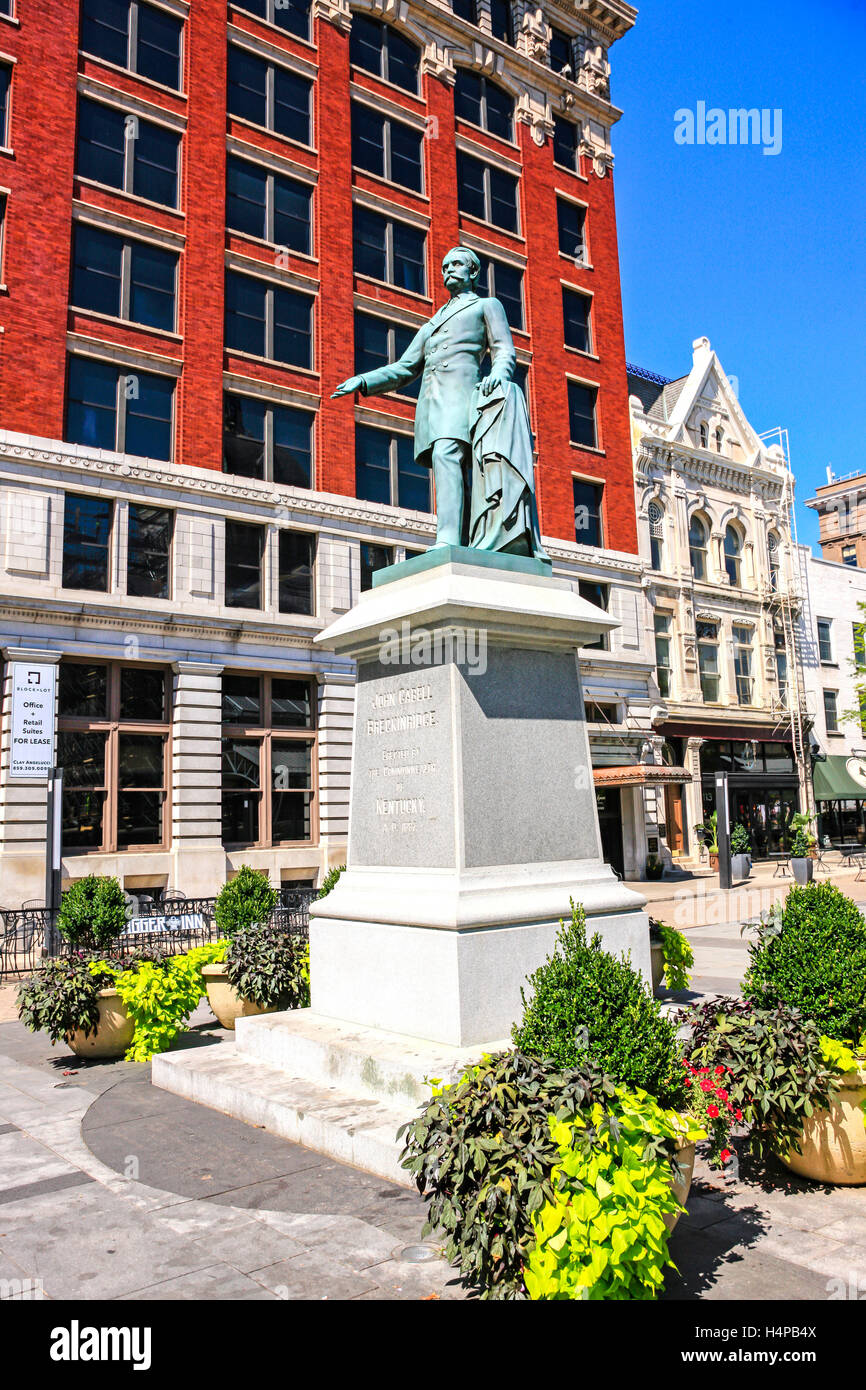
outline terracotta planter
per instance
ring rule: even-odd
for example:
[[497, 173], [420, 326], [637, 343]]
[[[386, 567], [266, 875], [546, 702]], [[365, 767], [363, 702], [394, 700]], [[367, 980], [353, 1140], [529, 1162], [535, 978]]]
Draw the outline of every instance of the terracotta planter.
[[651, 970], [652, 988], [654, 997], [660, 997], [663, 988], [664, 978], [664, 965], [663, 946], [660, 941], [651, 941], [650, 945], [651, 959]]
[[717, 871], [719, 866], [719, 856], [717, 852], [709, 851], [709, 864], [712, 871]]
[[209, 1005], [223, 1028], [234, 1030], [236, 1018], [250, 1016], [277, 1011], [277, 1006], [262, 1007], [251, 1000], [242, 998], [227, 979], [225, 964], [211, 964], [203, 967], [202, 973], [205, 980]]
[[799, 1175], [815, 1181], [829, 1184], [850, 1185], [866, 1184], [866, 1115], [861, 1107], [866, 1097], [866, 1060], [862, 1060], [857, 1071], [845, 1074], [836, 1100], [829, 1109], [816, 1112], [805, 1124], [801, 1141], [801, 1153], [789, 1152], [783, 1160], [787, 1167]]
[[86, 1037], [83, 1030], [76, 1030], [66, 1035], [66, 1042], [76, 1055], [84, 1057], [101, 1058], [122, 1057], [132, 1042], [134, 1030], [134, 1022], [130, 1017], [116, 989], [108, 987], [98, 990], [99, 1021], [96, 1032]]
[[[672, 1182], [673, 1193], [678, 1200], [684, 1207], [690, 1190], [694, 1168], [696, 1148], [695, 1144], [691, 1143], [680, 1148], [676, 1156], [681, 1172], [680, 1178]], [[673, 1231], [679, 1219], [679, 1213], [669, 1213], [664, 1216], [664, 1221], [669, 1233]]]

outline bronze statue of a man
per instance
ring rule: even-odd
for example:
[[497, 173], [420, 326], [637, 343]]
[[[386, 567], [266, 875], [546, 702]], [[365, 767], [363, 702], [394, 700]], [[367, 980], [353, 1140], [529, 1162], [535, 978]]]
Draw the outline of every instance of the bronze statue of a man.
[[[503, 306], [496, 298], [478, 296], [474, 288], [481, 269], [479, 259], [470, 248], [456, 247], [443, 257], [442, 275], [450, 300], [420, 329], [398, 361], [342, 382], [333, 393], [334, 398], [359, 391], [365, 395], [384, 394], [422, 376], [415, 416], [414, 439], [416, 460], [433, 470], [436, 493], [437, 527], [436, 547], [462, 545], [466, 534], [472, 547], [547, 558], [541, 547], [534, 493], [532, 441], [523, 393], [512, 381], [517, 357]], [[464, 527], [464, 490], [467, 479], [471, 485], [471, 507], [468, 527]], [[482, 360], [490, 352], [490, 374], [481, 378]]]

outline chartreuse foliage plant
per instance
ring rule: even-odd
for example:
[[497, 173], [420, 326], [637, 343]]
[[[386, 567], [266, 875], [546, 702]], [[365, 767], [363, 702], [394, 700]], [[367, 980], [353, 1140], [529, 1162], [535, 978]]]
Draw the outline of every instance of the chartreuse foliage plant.
[[528, 980], [532, 994], [522, 993], [524, 1008], [522, 1020], [513, 1030], [513, 1042], [522, 1053], [531, 1055], [556, 1068], [574, 1068], [589, 1062], [614, 1079], [615, 1083], [649, 1092], [664, 1106], [675, 1107], [684, 1102], [685, 1085], [675, 1025], [664, 1016], [645, 983], [626, 958], [617, 958], [602, 949], [599, 935], [587, 942], [584, 908], [572, 903], [571, 923], [561, 923], [555, 951]]
[[231, 938], [236, 931], [254, 924], [265, 924], [278, 901], [279, 895], [271, 886], [267, 874], [244, 864], [235, 877], [224, 884], [215, 901], [214, 911], [217, 927], [224, 936]]
[[117, 878], [90, 874], [73, 882], [67, 891], [63, 893], [57, 921], [59, 931], [69, 944], [76, 949], [106, 949], [121, 935], [126, 922], [127, 900]]
[[109, 961], [92, 961], [88, 967], [95, 978], [111, 980], [135, 1025], [132, 1041], [125, 1060], [147, 1062], [153, 1055], [166, 1051], [185, 1025], [206, 991], [201, 967], [218, 959], [224, 950], [224, 943], [213, 943], [191, 949], [185, 954], [167, 957], [161, 962], [144, 961], [127, 970], [114, 969]]
[[683, 1120], [679, 1113], [662, 1111], [650, 1096], [618, 1089], [606, 1106], [596, 1103], [570, 1120], [551, 1119], [549, 1128], [560, 1158], [551, 1175], [554, 1197], [532, 1216], [533, 1239], [523, 1277], [527, 1294], [533, 1300], [654, 1300], [663, 1285], [665, 1267], [671, 1265], [665, 1216], [683, 1211], [672, 1189], [670, 1162], [647, 1146], [650, 1137], [663, 1138], [678, 1146], [705, 1137], [705, 1132]]
[[691, 978], [689, 972], [695, 963], [693, 950], [685, 935], [669, 925], [662, 922], [652, 923], [662, 947], [665, 980], [669, 991], [683, 991], [689, 988]]

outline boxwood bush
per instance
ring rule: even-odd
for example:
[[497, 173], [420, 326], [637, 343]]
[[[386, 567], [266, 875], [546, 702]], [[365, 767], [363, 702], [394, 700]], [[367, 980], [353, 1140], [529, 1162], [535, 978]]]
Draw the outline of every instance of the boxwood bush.
[[598, 934], [587, 942], [585, 914], [581, 906], [572, 903], [572, 922], [561, 925], [555, 951], [529, 979], [530, 997], [523, 991], [523, 1021], [513, 1029], [513, 1040], [520, 1051], [559, 1068], [573, 1068], [592, 1062], [618, 1084], [650, 1093], [662, 1106], [674, 1108], [684, 1103], [686, 1086], [674, 1024], [665, 1018], [645, 983], [626, 958], [617, 958], [602, 950]]
[[256, 924], [265, 924], [277, 903], [279, 895], [271, 886], [267, 874], [253, 869], [248, 865], [242, 865], [235, 878], [225, 883], [217, 896], [214, 909], [216, 923], [221, 934], [229, 938], [240, 929]]
[[743, 996], [764, 1010], [783, 1004], [798, 1010], [804, 1019], [812, 1021], [824, 1035], [838, 1041], [859, 1041], [866, 1029], [866, 922], [856, 904], [828, 881], [791, 889], [780, 912], [772, 913], [758, 930], [757, 940], [750, 945], [750, 965], [743, 982]]
[[61, 934], [71, 946], [77, 949], [102, 949], [112, 944], [121, 934], [126, 922], [127, 899], [117, 878], [92, 874], [74, 881], [62, 896], [57, 925]]

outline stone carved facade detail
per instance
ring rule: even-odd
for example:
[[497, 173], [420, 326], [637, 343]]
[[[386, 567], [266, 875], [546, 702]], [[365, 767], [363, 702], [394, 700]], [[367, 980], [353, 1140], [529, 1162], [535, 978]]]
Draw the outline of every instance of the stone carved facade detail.
[[523, 15], [519, 40], [519, 49], [535, 61], [546, 63], [548, 58], [551, 30], [545, 19], [543, 9], [539, 5], [535, 10], [529, 9]]
[[610, 65], [605, 47], [599, 43], [588, 43], [581, 54], [581, 63], [577, 78], [579, 86], [594, 96], [609, 100], [610, 92]]
[[313, 0], [311, 17], [321, 19], [333, 25], [342, 32], [348, 33], [351, 27], [352, 17], [348, 0]]
[[427, 74], [449, 85], [453, 85], [456, 81], [456, 72], [451, 50], [447, 47], [432, 40], [425, 45], [422, 53], [420, 69], [422, 75]]
[[554, 131], [554, 122], [549, 104], [543, 94], [532, 90], [526, 90], [519, 96], [516, 111], [516, 120], [530, 127], [533, 140], [540, 146], [544, 144], [546, 138], [552, 138]]

